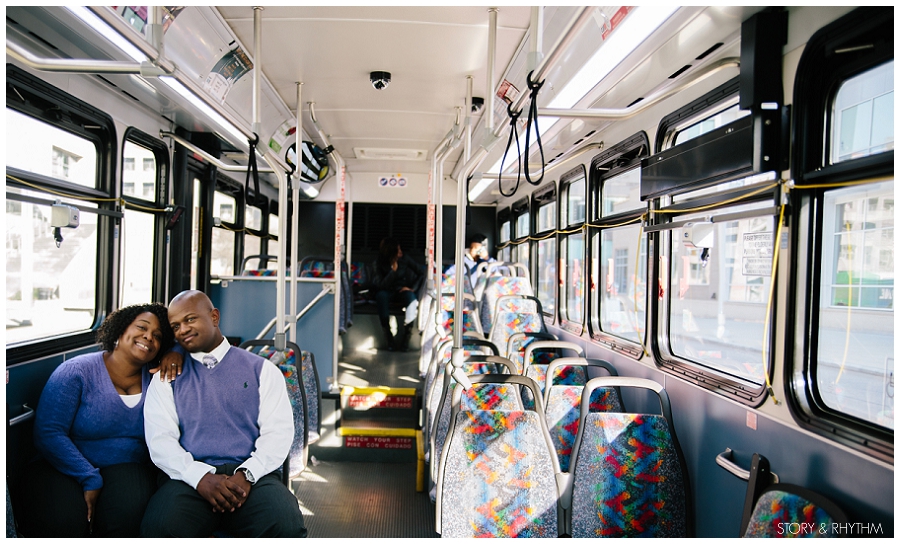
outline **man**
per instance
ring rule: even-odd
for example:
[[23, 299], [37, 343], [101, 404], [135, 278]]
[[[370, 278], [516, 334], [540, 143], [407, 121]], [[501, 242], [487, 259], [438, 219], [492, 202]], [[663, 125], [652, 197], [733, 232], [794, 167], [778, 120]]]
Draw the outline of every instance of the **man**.
[[223, 530], [236, 537], [304, 537], [306, 532], [296, 498], [282, 483], [278, 471], [288, 453], [294, 434], [293, 419], [283, 376], [277, 367], [257, 355], [230, 346], [219, 329], [220, 314], [206, 295], [198, 291], [184, 291], [173, 298], [168, 310], [168, 317], [178, 343], [187, 353], [181, 375], [173, 382], [153, 380], [146, 394], [144, 414], [146, 439], [152, 460], [169, 478], [151, 498], [142, 523], [141, 537], [208, 537], [216, 530]]
[[478, 266], [482, 263], [491, 263], [497, 261], [490, 257], [486, 246], [487, 240], [486, 236], [480, 233], [473, 233], [467, 238], [466, 245], [466, 250], [463, 255], [464, 259], [464, 264], [472, 286], [476, 285], [482, 273], [478, 270]]

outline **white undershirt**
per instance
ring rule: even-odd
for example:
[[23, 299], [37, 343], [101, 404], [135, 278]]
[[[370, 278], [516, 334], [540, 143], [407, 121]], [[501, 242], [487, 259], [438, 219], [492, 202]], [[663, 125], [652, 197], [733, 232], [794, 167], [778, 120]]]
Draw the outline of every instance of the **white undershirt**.
[[142, 393], [133, 394], [129, 395], [125, 394], [121, 394], [120, 397], [124, 403], [128, 408], [132, 408], [136, 407], [139, 403], [142, 397]]

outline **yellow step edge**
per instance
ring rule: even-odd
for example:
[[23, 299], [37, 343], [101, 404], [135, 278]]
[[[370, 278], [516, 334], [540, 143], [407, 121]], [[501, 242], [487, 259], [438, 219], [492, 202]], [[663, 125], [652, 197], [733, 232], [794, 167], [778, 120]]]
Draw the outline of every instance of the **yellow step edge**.
[[340, 436], [369, 436], [392, 437], [416, 437], [416, 429], [390, 428], [365, 428], [339, 427], [336, 432]]
[[416, 388], [392, 388], [384, 386], [370, 387], [362, 387], [344, 386], [341, 391], [341, 396], [358, 395], [370, 395], [378, 393], [394, 396], [416, 396]]

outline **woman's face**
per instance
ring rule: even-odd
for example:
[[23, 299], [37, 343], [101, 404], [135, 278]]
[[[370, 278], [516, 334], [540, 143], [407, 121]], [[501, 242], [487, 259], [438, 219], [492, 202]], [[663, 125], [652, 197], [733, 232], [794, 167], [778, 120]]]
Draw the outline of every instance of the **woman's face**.
[[119, 338], [115, 349], [134, 358], [142, 363], [147, 363], [155, 359], [160, 349], [163, 336], [159, 321], [156, 315], [150, 312], [145, 312], [138, 315]]

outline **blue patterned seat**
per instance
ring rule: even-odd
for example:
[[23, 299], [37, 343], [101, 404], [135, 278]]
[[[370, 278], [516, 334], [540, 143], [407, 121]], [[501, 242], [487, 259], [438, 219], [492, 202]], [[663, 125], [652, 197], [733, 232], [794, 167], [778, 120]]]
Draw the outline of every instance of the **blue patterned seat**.
[[[580, 384], [552, 384], [544, 390], [545, 419], [557, 454], [561, 471], [569, 472], [570, 458], [580, 422], [581, 397], [584, 386]], [[612, 376], [618, 375], [614, 367], [606, 361], [576, 357], [567, 357], [554, 360], [549, 366], [547, 372], [551, 379], [558, 375], [560, 370], [579, 368], [587, 372], [589, 367], [603, 368]], [[623, 412], [624, 408], [618, 391], [614, 388], [597, 388], [592, 392], [589, 407], [589, 412]]]
[[[569, 485], [563, 500], [563, 507], [571, 499], [569, 528], [573, 537], [593, 538], [600, 537], [691, 537], [687, 470], [671, 422], [671, 411], [666, 391], [656, 382], [639, 378], [601, 377], [592, 379], [586, 384], [582, 394], [580, 423], [571, 458]], [[585, 397], [592, 398], [595, 388], [633, 387], [654, 390], [659, 397], [663, 415], [626, 413], [590, 412]]]
[[497, 313], [499, 312], [498, 303], [501, 297], [509, 295], [513, 295], [534, 296], [534, 291], [528, 279], [524, 277], [502, 276], [491, 276], [487, 280], [481, 299], [480, 315], [482, 328], [486, 334], [489, 334], [496, 320]]
[[[476, 410], [466, 411], [461, 409], [462, 388], [455, 388], [452, 401], [451, 431], [442, 456], [436, 510], [436, 526], [442, 537], [455, 538], [486, 537], [490, 538], [533, 537], [556, 538], [559, 534], [557, 477], [558, 467], [546, 428], [539, 414], [532, 411]], [[471, 376], [472, 383], [505, 383], [536, 388], [532, 380], [519, 376], [497, 375]]]
[[[582, 346], [571, 342], [552, 340], [543, 340], [529, 343], [524, 349], [523, 362], [523, 375], [532, 378], [539, 386], [541, 395], [543, 395], [546, 387], [546, 376], [548, 367], [551, 362], [563, 356], [563, 350], [572, 353], [576, 356], [584, 356], [584, 350]], [[587, 381], [584, 369], [576, 365], [562, 367], [555, 377], [554, 384], [565, 385], [583, 385]], [[530, 392], [526, 390], [523, 394], [523, 401], [527, 409], [533, 409], [534, 402]]]
[[[255, 347], [261, 348], [257, 354], [277, 365], [284, 377], [293, 414], [295, 433], [285, 466], [284, 481], [297, 476], [306, 468], [308, 457], [308, 445], [319, 438], [319, 412], [320, 394], [317, 374], [312, 354], [303, 351], [295, 344], [288, 342], [285, 351], [276, 350], [272, 345], [273, 340], [253, 340], [242, 343], [241, 347], [250, 350]], [[301, 353], [301, 370], [298, 371], [295, 353]]]
[[[429, 450], [433, 453], [430, 465], [431, 484], [436, 483], [442, 449], [450, 426], [451, 401], [453, 393], [458, 384], [450, 377], [452, 365], [446, 364], [441, 382], [441, 390], [436, 396], [437, 404], [429, 436], [430, 444]], [[514, 387], [504, 384], [481, 384], [480, 387], [470, 389], [462, 395], [463, 403], [469, 409], [492, 410], [504, 409], [509, 410], [521, 410], [522, 406], [521, 399]], [[467, 355], [463, 363], [463, 369], [466, 375], [501, 373], [512, 374], [512, 366], [507, 359], [498, 356], [476, 355]]]
[[[827, 498], [810, 490], [791, 484], [771, 483], [778, 480], [770, 471], [768, 459], [754, 452], [752, 460], [740, 533], [742, 537], [759, 538], [829, 538], [841, 536], [831, 530], [833, 524], [846, 524], [849, 518], [837, 505]], [[790, 527], [797, 527], [797, 531], [791, 532]], [[814, 528], [810, 530], [802, 529], [808, 527]]]
[[538, 307], [537, 311], [529, 311], [525, 312], [506, 310], [499, 312], [496, 318], [496, 325], [490, 330], [489, 340], [499, 347], [501, 352], [501, 356], [508, 357], [509, 341], [512, 336], [517, 333], [542, 332], [546, 332], [543, 318], [538, 302]]
[[539, 340], [556, 340], [557, 338], [549, 333], [541, 332], [535, 333], [515, 333], [510, 336], [507, 345], [507, 358], [516, 365], [516, 373], [520, 375], [524, 375], [524, 350], [530, 343]]

